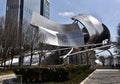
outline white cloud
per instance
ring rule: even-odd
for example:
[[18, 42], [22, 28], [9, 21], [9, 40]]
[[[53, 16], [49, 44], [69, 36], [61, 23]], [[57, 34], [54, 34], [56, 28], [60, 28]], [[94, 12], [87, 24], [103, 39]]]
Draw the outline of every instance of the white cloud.
[[59, 15], [63, 17], [70, 17], [75, 16], [75, 13], [73, 12], [68, 11], [64, 12], [59, 12], [58, 16]]

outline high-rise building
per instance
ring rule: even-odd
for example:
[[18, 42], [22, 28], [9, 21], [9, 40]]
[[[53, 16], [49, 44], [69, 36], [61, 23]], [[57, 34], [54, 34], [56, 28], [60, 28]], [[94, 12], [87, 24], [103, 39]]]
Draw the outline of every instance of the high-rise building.
[[23, 52], [23, 48], [24, 50], [29, 49], [33, 46], [34, 37], [36, 34], [35, 35], [36, 29], [31, 27], [30, 23], [32, 15], [33, 10], [35, 12], [36, 12], [41, 15], [49, 19], [50, 15], [49, 12], [50, 14], [50, 1], [48, 0], [7, 0], [6, 9], [6, 16], [5, 23], [4, 44], [4, 52], [8, 53], [13, 51], [14, 54], [18, 54], [18, 53], [20, 54], [19, 65], [22, 65], [23, 61], [23, 55], [19, 53], [24, 53]]
[[50, 16], [50, 1], [48, 0], [7, 0], [7, 9], [6, 13], [9, 14], [15, 15], [16, 13], [17, 16], [21, 16], [19, 15], [23, 16], [27, 13], [24, 12], [32, 13], [30, 12], [34, 11], [38, 13], [47, 18], [51, 17]]
[[[17, 44], [15, 45], [19, 45], [21, 41], [21, 40], [25, 39], [23, 37], [24, 34], [22, 33], [25, 33], [29, 31], [29, 34], [30, 34], [31, 34], [29, 30], [30, 30], [29, 27], [30, 29], [29, 25], [30, 27], [30, 22], [33, 10], [35, 12], [36, 12], [41, 15], [49, 19], [50, 15], [50, 1], [48, 0], [7, 0], [6, 9], [6, 13], [5, 28], [5, 33], [6, 37], [5, 41], [8, 43], [13, 43], [10, 41], [14, 41], [13, 44], [13, 45]], [[13, 40], [8, 40], [11, 38]], [[29, 36], [31, 36], [29, 35], [27, 35]]]
[[30, 21], [33, 10], [34, 11], [45, 17], [49, 19], [50, 15], [50, 1], [48, 0], [7, 0], [6, 13], [6, 22], [8, 22], [8, 19], [14, 22], [15, 22], [15, 24], [19, 25], [20, 20], [23, 24], [24, 19], [25, 20]]
[[50, 3], [49, 5], [50, 1], [48, 0], [41, 0], [41, 9], [40, 14], [45, 17], [49, 18], [50, 16]]

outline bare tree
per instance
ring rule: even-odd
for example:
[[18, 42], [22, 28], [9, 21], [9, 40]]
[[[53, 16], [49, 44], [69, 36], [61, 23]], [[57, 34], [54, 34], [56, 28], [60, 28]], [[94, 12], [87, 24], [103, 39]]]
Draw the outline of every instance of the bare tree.
[[30, 57], [31, 55], [30, 61], [30, 65], [31, 67], [32, 63], [33, 56], [35, 52], [35, 50], [40, 51], [38, 52], [39, 56], [39, 60], [41, 60], [41, 55], [43, 55], [43, 51], [45, 46], [45, 44], [41, 43], [42, 39], [43, 41], [45, 37], [44, 33], [43, 35], [38, 28], [35, 28], [30, 25], [25, 24], [28, 26], [24, 26], [23, 33], [23, 44], [25, 48], [29, 53], [29, 50], [31, 54]]
[[3, 37], [4, 32], [3, 34], [4, 30], [4, 27], [3, 29], [4, 25], [4, 17], [0, 17], [0, 63], [1, 65], [3, 54], [3, 44], [2, 46], [3, 42], [3, 39], [4, 35]]
[[117, 42], [120, 43], [120, 22], [117, 27], [117, 36], [118, 34], [117, 38]]
[[47, 46], [45, 46], [47, 45], [41, 42], [44, 40], [45, 40], [45, 35], [41, 33], [43, 32], [40, 32], [40, 31], [37, 27], [34, 31], [32, 36], [31, 37], [31, 46], [30, 44], [31, 48], [31, 54], [30, 65], [31, 67], [34, 50], [38, 49], [37, 50], [39, 55], [39, 66], [41, 63], [41, 57], [45, 55], [45, 52], [44, 51]]
[[111, 56], [107, 57], [107, 58], [109, 62], [110, 67], [113, 63], [113, 58], [114, 57]]
[[[15, 24], [16, 19], [12, 17], [7, 17], [6, 21], [5, 22], [5, 27], [3, 33], [3, 37], [2, 35], [3, 39], [4, 48], [3, 51], [3, 56], [2, 61], [4, 62], [4, 66], [6, 66], [6, 60], [10, 60], [8, 59], [13, 58], [14, 53], [11, 54], [11, 52], [15, 51], [13, 52], [15, 52], [18, 45], [18, 33], [17, 35], [18, 31], [18, 26], [16, 22]], [[13, 20], [15, 21], [12, 21]], [[9, 55], [10, 54], [12, 55]]]
[[117, 43], [115, 43], [116, 46], [115, 51], [119, 56], [120, 54], [120, 49], [119, 51], [120, 47], [120, 22], [117, 27]]
[[0, 17], [0, 45], [1, 45], [3, 38], [2, 40], [3, 36], [3, 31], [4, 21], [4, 17]]

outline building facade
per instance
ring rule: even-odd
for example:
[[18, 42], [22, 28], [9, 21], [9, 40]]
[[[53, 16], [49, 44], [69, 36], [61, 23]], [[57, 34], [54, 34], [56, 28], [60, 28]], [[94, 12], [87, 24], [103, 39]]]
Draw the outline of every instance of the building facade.
[[[22, 34], [27, 32], [31, 33], [28, 31], [33, 31], [29, 28], [31, 28], [30, 26], [30, 22], [33, 10], [35, 12], [36, 12], [41, 15], [47, 18], [50, 18], [50, 1], [48, 0], [7, 0], [6, 9], [6, 18], [5, 22], [6, 42], [9, 43], [13, 43], [9, 40], [8, 41], [8, 37], [10, 39], [13, 39], [14, 41], [14, 43], [12, 44], [18, 45], [20, 44], [21, 46], [20, 41], [24, 39]], [[6, 44], [6, 46], [10, 46], [8, 45]]]
[[50, 1], [48, 0], [41, 0], [41, 10], [40, 14], [45, 17], [49, 19], [50, 17]]
[[30, 45], [32, 42], [36, 29], [31, 27], [30, 24], [32, 13], [33, 11], [36, 12], [41, 15], [49, 19], [50, 17], [50, 1], [48, 0], [7, 0], [6, 3], [6, 11], [5, 28], [5, 33], [4, 44], [5, 48], [4, 46], [5, 51], [4, 52], [10, 51], [12, 49], [18, 49], [16, 48], [20, 49], [23, 45], [24, 48], [24, 45]]

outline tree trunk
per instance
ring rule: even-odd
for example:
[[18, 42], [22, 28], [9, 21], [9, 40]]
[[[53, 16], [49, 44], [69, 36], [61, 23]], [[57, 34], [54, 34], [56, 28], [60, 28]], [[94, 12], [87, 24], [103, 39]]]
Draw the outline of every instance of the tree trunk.
[[41, 64], [41, 56], [39, 52], [39, 67]]
[[80, 58], [81, 56], [81, 64], [83, 64], [83, 54], [81, 54]]
[[4, 62], [4, 70], [6, 70], [6, 56], [5, 55], [3, 60]]
[[19, 66], [21, 66], [22, 68], [23, 64], [23, 60], [24, 58], [22, 53], [21, 52], [19, 59]]
[[89, 52], [86, 52], [86, 60], [88, 66], [89, 63]]
[[11, 68], [12, 68], [13, 56], [12, 54], [11, 59], [10, 69]]
[[33, 55], [33, 49], [31, 47], [31, 54], [30, 63], [30, 67], [32, 65], [32, 61]]

